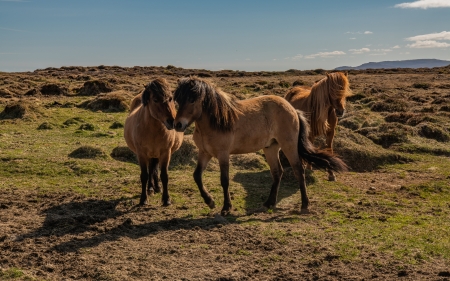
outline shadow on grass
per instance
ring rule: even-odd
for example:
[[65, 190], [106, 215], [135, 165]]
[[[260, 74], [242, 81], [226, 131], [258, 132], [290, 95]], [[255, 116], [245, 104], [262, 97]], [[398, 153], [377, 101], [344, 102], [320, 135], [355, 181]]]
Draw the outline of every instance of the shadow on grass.
[[[245, 198], [245, 208], [247, 212], [252, 212], [250, 211], [260, 209], [269, 196], [273, 180], [270, 171], [266, 170], [267, 171], [243, 172], [239, 172], [234, 176], [233, 181], [240, 183], [244, 188], [247, 194]], [[284, 174], [281, 180], [280, 186], [277, 199], [277, 203], [284, 199], [293, 195], [299, 191], [299, 184], [297, 180], [294, 176], [291, 168], [284, 167]], [[315, 182], [316, 180], [310, 170], [306, 170], [306, 179], [307, 191], [309, 185]], [[300, 195], [295, 202], [301, 203]]]

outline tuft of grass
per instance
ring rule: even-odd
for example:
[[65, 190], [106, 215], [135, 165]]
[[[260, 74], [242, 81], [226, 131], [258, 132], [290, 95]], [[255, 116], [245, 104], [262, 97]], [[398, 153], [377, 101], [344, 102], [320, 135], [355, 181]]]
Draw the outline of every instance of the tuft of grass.
[[69, 155], [69, 157], [73, 158], [88, 159], [103, 158], [107, 157], [105, 153], [101, 148], [90, 146], [82, 146], [72, 151]]

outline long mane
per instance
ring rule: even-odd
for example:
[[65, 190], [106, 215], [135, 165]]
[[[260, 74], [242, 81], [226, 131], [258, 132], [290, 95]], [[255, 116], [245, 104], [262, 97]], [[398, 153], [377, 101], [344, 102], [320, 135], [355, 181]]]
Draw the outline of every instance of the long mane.
[[202, 110], [209, 116], [210, 125], [213, 129], [225, 132], [232, 131], [235, 124], [241, 112], [240, 107], [236, 100], [229, 95], [210, 83], [197, 77], [193, 76], [194, 77], [183, 78], [179, 80], [177, 88], [174, 95], [175, 101], [181, 106], [188, 102], [202, 101]]
[[307, 112], [310, 118], [311, 134], [314, 136], [325, 135], [329, 127], [327, 120], [328, 116], [328, 109], [331, 103], [331, 100], [340, 100], [341, 104], [345, 107], [345, 98], [352, 94], [347, 76], [341, 72], [335, 72], [328, 75], [314, 84], [311, 89], [309, 89], [302, 87], [295, 87], [285, 96], [289, 100], [293, 95], [300, 94], [297, 98], [306, 99], [305, 102], [307, 108], [308, 108]]

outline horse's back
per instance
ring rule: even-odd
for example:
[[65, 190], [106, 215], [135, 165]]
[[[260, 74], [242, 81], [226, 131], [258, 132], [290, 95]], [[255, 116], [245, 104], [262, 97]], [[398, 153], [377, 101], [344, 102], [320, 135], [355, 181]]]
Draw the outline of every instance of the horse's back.
[[289, 139], [293, 141], [297, 139], [299, 125], [298, 116], [295, 110], [284, 98], [272, 95], [267, 95], [245, 100], [239, 101], [240, 107], [242, 114], [235, 126], [231, 153], [243, 153], [252, 152], [269, 146], [275, 141], [282, 139]]
[[142, 104], [142, 93], [141, 93], [137, 95], [132, 99], [132, 100], [130, 104], [130, 113], [132, 112], [138, 107]]
[[308, 109], [306, 105], [306, 101], [309, 96], [311, 92], [311, 88], [303, 86], [296, 86], [298, 87], [294, 87], [288, 91], [289, 92], [285, 95], [285, 99], [296, 109], [298, 109], [304, 111]]

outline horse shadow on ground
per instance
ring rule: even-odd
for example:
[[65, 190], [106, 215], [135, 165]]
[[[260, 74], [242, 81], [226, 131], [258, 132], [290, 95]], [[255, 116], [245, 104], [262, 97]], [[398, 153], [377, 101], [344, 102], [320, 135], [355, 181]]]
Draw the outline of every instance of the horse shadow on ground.
[[[267, 171], [243, 172], [237, 172], [233, 178], [233, 181], [240, 183], [243, 187], [247, 195], [244, 199], [246, 203], [244, 207], [249, 214], [260, 209], [269, 196], [273, 180], [270, 171], [266, 170]], [[283, 176], [281, 180], [277, 200], [277, 204], [284, 199], [288, 198], [297, 193], [298, 197], [294, 201], [296, 206], [300, 204], [301, 200], [299, 192], [299, 183], [293, 173], [292, 168], [288, 167], [285, 167]], [[306, 184], [307, 186], [317, 181], [311, 170], [306, 170]], [[296, 208], [293, 205], [292, 208]]]
[[[139, 216], [149, 216], [148, 211], [155, 212], [160, 210], [161, 206], [146, 206], [141, 212], [140, 207], [136, 205], [137, 200], [123, 199], [116, 200], [92, 200], [64, 203], [48, 208], [42, 212], [46, 217], [42, 225], [37, 229], [21, 236], [16, 241], [22, 241], [26, 239], [33, 239], [49, 245], [49, 250], [63, 253], [76, 252], [82, 249], [95, 247], [105, 242], [116, 241], [123, 237], [127, 237], [133, 240], [152, 235], [180, 230], [209, 230], [231, 224], [240, 224], [239, 216], [230, 215], [223, 217], [217, 214], [204, 217], [196, 218], [189, 215], [182, 217], [163, 218], [157, 221], [139, 223]], [[268, 217], [250, 217], [249, 220], [254, 221], [266, 222], [277, 221], [286, 219], [286, 214], [275, 215]]]

